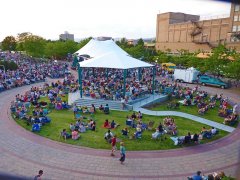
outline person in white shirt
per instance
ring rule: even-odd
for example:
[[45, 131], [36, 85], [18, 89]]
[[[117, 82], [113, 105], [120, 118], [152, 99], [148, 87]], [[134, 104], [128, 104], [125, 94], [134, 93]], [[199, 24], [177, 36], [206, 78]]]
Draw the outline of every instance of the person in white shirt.
[[212, 135], [215, 135], [217, 131], [217, 129], [213, 127], [212, 127], [211, 131]]

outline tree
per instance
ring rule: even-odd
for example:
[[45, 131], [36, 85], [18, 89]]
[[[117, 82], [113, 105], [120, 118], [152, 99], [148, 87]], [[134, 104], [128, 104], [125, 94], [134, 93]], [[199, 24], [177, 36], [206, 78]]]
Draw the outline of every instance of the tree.
[[64, 59], [69, 54], [67, 53], [72, 53], [71, 54], [75, 52], [79, 49], [78, 46], [79, 44], [73, 41], [69, 40], [65, 41], [53, 41], [47, 42], [45, 50], [45, 55], [46, 57], [51, 58], [53, 57], [57, 59]]
[[229, 77], [233, 78], [239, 81], [240, 79], [240, 59], [239, 59], [237, 60], [236, 60], [232, 62], [228, 63], [230, 64], [225, 68], [225, 74], [228, 78]]
[[229, 58], [231, 55], [231, 51], [228, 50], [225, 45], [220, 44], [217, 48], [214, 48], [212, 54], [205, 62], [205, 70], [210, 72], [214, 75], [223, 75], [224, 73], [223, 74], [224, 69], [230, 61]]
[[39, 36], [35, 35], [30, 35], [24, 38], [23, 47], [27, 54], [34, 57], [43, 57], [45, 50], [46, 40]]
[[126, 38], [122, 38], [121, 40], [116, 42], [117, 45], [121, 47], [121, 48], [125, 50], [127, 48], [132, 47], [132, 45], [129, 45], [127, 39]]
[[7, 38], [6, 36], [2, 42], [2, 50], [7, 50], [14, 51], [16, 49], [16, 45], [17, 45], [15, 37], [11, 36], [7, 36]]
[[142, 38], [140, 38], [137, 43], [136, 45], [138, 46], [142, 46], [143, 47], [144, 46], [144, 42]]
[[27, 38], [28, 37], [32, 35], [32, 33], [28, 32], [22, 32], [24, 33], [19, 33], [17, 37], [17, 50], [20, 51], [25, 51], [24, 46], [25, 41]]

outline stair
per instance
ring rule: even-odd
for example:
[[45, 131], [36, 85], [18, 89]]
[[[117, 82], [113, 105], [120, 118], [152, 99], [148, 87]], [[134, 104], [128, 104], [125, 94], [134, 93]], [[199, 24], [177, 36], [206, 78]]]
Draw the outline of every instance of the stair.
[[214, 48], [218, 46], [217, 44], [214, 44], [207, 41], [192, 41], [196, 44], [205, 44], [209, 46], [210, 48]]
[[132, 110], [132, 106], [131, 105], [127, 105], [126, 109], [123, 110], [122, 107], [122, 105], [120, 101], [103, 100], [101, 99], [84, 98], [83, 98], [81, 99], [79, 99], [75, 101], [76, 105], [79, 106], [84, 106], [91, 107], [92, 104], [94, 104], [97, 109], [100, 105], [106, 106], [104, 105], [108, 104], [109, 108], [109, 109], [113, 110], [122, 111]]

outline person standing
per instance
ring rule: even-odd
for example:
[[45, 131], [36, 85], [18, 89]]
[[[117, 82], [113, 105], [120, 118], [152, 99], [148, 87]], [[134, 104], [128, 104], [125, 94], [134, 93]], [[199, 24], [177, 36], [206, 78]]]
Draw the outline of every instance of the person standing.
[[39, 170], [38, 176], [37, 174], [34, 178], [34, 180], [41, 180], [41, 176], [43, 175], [43, 170]]
[[120, 145], [120, 152], [121, 158], [119, 159], [121, 163], [122, 165], [125, 160], [126, 150], [124, 144], [124, 142], [121, 142]]
[[112, 147], [111, 156], [115, 156], [114, 151], [115, 153], [116, 147], [116, 135], [114, 135], [111, 142]]

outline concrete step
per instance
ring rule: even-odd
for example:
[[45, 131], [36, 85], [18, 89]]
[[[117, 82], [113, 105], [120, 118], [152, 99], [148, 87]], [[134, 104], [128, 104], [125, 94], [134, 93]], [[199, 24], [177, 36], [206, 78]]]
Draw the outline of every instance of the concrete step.
[[[121, 102], [117, 101], [104, 100], [98, 99], [82, 98], [83, 99], [79, 99], [74, 102], [79, 106], [84, 106], [91, 107], [92, 104], [94, 104], [97, 109], [100, 105], [106, 106], [104, 105], [108, 104], [108, 105], [111, 110], [117, 110], [122, 111], [122, 106]], [[125, 111], [127, 110], [129, 109], [125, 109]]]

